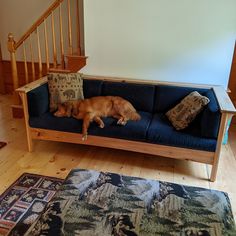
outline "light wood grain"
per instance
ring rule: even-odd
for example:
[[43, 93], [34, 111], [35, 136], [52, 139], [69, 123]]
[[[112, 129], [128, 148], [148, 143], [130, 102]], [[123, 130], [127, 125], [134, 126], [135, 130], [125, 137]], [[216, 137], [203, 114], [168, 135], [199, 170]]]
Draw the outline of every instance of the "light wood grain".
[[81, 44], [80, 37], [81, 39], [80, 32], [81, 30], [80, 23], [81, 25], [80, 20], [80, 7], [81, 5], [79, 1], [81, 0], [76, 0], [76, 15], [77, 19], [76, 21], [77, 25], [76, 29], [77, 27], [77, 49], [78, 55], [81, 55], [81, 50], [80, 46]]
[[64, 43], [63, 30], [63, 26], [62, 13], [62, 9], [61, 9], [62, 7], [60, 3], [59, 8], [59, 15], [60, 31], [60, 42], [61, 58], [61, 64], [62, 68], [65, 68], [65, 64], [64, 51]]
[[220, 108], [222, 112], [228, 112], [234, 114], [236, 113], [236, 110], [233, 104], [224, 88], [221, 86], [216, 86], [214, 87], [213, 88], [213, 89], [217, 98]]
[[[9, 34], [8, 37], [8, 51], [10, 52], [11, 64], [12, 73], [13, 85], [14, 90], [19, 87], [19, 83], [17, 69], [15, 49], [15, 42], [12, 34]], [[16, 95], [14, 96], [15, 104], [19, 104], [18, 99]]]
[[[30, 49], [31, 61], [32, 75], [33, 80], [35, 80], [35, 70], [34, 59], [34, 55], [32, 43], [32, 36], [30, 35], [29, 39], [30, 45]], [[19, 87], [18, 85], [17, 88]]]
[[198, 161], [196, 162], [211, 164], [213, 163], [213, 159], [214, 153], [205, 151], [189, 149], [161, 145], [148, 143], [144, 142], [139, 142], [122, 139], [118, 139], [110, 138], [106, 137], [94, 136], [89, 135], [87, 140], [85, 141], [82, 140], [82, 135], [78, 133], [71, 133], [52, 130], [41, 129], [35, 128], [29, 128], [33, 139], [46, 140], [75, 143], [80, 144], [97, 146], [104, 147], [119, 149], [150, 154], [164, 156], [176, 159]]
[[52, 10], [51, 17], [51, 21], [52, 35], [53, 51], [53, 64], [55, 68], [57, 65], [57, 54], [56, 43], [55, 28], [54, 17], [54, 13]]
[[213, 183], [216, 179], [216, 176], [219, 162], [222, 146], [222, 144], [224, 137], [226, 129], [226, 127], [228, 123], [229, 119], [233, 118], [232, 117], [232, 114], [228, 113], [223, 113], [221, 117], [221, 119], [219, 131], [217, 141], [216, 151], [215, 152], [213, 164], [211, 174], [210, 179]]
[[39, 33], [39, 29], [38, 26], [36, 30], [37, 40], [38, 55], [39, 74], [39, 78], [43, 77], [42, 76], [42, 60], [41, 49], [40, 38]]
[[67, 10], [68, 14], [67, 12], [68, 16], [68, 37], [69, 45], [68, 52], [69, 54], [73, 54], [72, 39], [72, 30], [71, 15], [71, 5], [70, 0], [67, 0]]
[[27, 94], [23, 92], [19, 94], [21, 95], [20, 96], [22, 100], [22, 103], [24, 112], [24, 116], [26, 131], [28, 147], [29, 152], [32, 152], [33, 148], [32, 139], [30, 130], [28, 122], [29, 122], [29, 116], [28, 107]]
[[46, 75], [45, 77], [43, 77], [37, 80], [27, 84], [28, 85], [25, 85], [15, 90], [18, 92], [22, 92], [26, 93], [44, 84], [48, 82], [47, 77]]
[[46, 18], [44, 21], [44, 33], [45, 47], [45, 54], [46, 60], [47, 70], [49, 70], [49, 55], [48, 40], [47, 25]]
[[166, 158], [145, 154], [113, 149], [68, 143], [62, 143], [47, 141], [38, 141], [34, 143], [34, 151], [30, 154], [27, 149], [27, 144], [25, 126], [23, 119], [12, 119], [11, 116], [10, 104], [12, 104], [12, 96], [8, 95], [0, 95], [0, 140], [8, 142], [6, 146], [0, 150], [0, 194], [23, 173], [26, 172], [64, 178], [72, 168], [78, 168], [93, 169], [101, 171], [106, 171], [152, 179], [175, 182], [175, 183], [220, 190], [228, 193], [231, 201], [234, 216], [236, 217], [236, 190], [235, 186], [236, 168], [236, 154], [232, 150], [236, 150], [235, 142], [231, 142], [236, 139], [236, 127], [230, 130], [230, 142], [235, 146], [231, 149], [231, 145], [224, 145], [222, 148], [222, 157], [219, 164], [217, 181], [213, 183], [205, 180], [208, 179], [208, 170], [207, 165], [193, 162]]
[[25, 75], [25, 83], [28, 84], [29, 82], [28, 69], [27, 62], [26, 51], [25, 46], [25, 42], [23, 42], [23, 53], [24, 61]]

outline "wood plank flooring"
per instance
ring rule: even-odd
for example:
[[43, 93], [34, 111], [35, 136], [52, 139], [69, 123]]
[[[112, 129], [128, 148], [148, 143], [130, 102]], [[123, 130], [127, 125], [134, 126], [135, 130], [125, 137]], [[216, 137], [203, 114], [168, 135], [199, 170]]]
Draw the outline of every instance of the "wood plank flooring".
[[34, 141], [34, 152], [30, 153], [27, 150], [26, 137], [24, 123], [23, 119], [12, 119], [10, 107], [12, 103], [12, 99], [10, 95], [0, 95], [0, 141], [4, 141], [8, 143], [4, 148], [0, 149], [0, 194], [23, 173], [26, 172], [65, 178], [69, 171], [73, 168], [82, 168], [113, 172], [134, 176], [154, 179], [168, 181], [176, 183], [201, 187], [220, 190], [228, 193], [231, 201], [234, 216], [236, 219], [236, 182], [234, 178], [236, 178], [236, 127], [231, 128], [229, 138], [229, 144], [223, 147], [222, 156], [220, 161], [218, 174], [216, 182], [212, 183], [208, 181], [210, 173], [210, 167], [206, 165], [193, 162], [183, 161], [143, 154], [112, 149], [86, 146], [73, 144], [52, 142], [48, 141]]

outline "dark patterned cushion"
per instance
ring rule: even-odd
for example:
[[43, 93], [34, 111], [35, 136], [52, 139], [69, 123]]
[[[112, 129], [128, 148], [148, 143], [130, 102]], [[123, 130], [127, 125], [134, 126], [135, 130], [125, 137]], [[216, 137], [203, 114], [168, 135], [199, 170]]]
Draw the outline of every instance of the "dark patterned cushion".
[[208, 104], [210, 100], [206, 97], [201, 95], [196, 91], [194, 91], [187, 96], [177, 105], [166, 113], [166, 115], [172, 124], [176, 129], [176, 130], [180, 130], [186, 128], [195, 118], [202, 110], [204, 106]]
[[77, 100], [82, 99], [84, 98], [83, 91], [83, 81], [82, 77], [80, 73], [67, 73], [69, 74], [64, 73], [60, 74], [61, 73], [51, 73], [49, 74], [48, 75], [48, 81], [50, 97], [50, 111], [52, 112], [56, 110], [58, 106], [58, 104], [63, 103], [70, 100]]

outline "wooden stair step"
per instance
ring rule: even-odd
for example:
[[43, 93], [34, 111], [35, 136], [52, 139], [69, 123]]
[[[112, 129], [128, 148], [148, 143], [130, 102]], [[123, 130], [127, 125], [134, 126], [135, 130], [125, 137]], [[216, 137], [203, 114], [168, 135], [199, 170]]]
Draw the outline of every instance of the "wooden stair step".
[[50, 67], [49, 72], [54, 73], [71, 73], [72, 71], [67, 69], [59, 68], [51, 68]]
[[64, 56], [68, 59], [67, 60], [66, 66], [67, 67], [63, 68], [62, 65], [58, 65], [55, 67], [51, 67], [49, 70], [49, 72], [60, 73], [73, 73], [77, 72], [81, 69], [86, 65], [86, 61], [88, 57], [84, 56], [81, 56], [77, 54], [69, 54]]
[[61, 65], [56, 65], [58, 66], [49, 68], [49, 72], [56, 73], [70, 73], [71, 71], [66, 68], [65, 68]]
[[67, 67], [66, 69], [70, 70], [72, 72], [76, 72], [83, 68], [85, 65], [86, 67], [86, 61], [88, 57], [86, 56], [81, 56], [77, 54], [68, 54], [67, 56], [66, 54], [67, 62]]

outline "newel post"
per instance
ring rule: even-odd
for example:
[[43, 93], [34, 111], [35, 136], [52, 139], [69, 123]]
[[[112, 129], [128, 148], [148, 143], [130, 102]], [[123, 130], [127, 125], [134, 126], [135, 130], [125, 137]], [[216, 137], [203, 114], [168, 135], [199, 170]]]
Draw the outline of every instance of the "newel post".
[[8, 44], [7, 42], [8, 49], [9, 53], [10, 51], [11, 67], [12, 71], [13, 87], [15, 96], [14, 96], [16, 100], [14, 101], [18, 103], [19, 103], [19, 100], [17, 95], [16, 97], [15, 91], [19, 86], [18, 75], [17, 71], [17, 67], [15, 51], [15, 42], [12, 34], [10, 32], [8, 36]]

